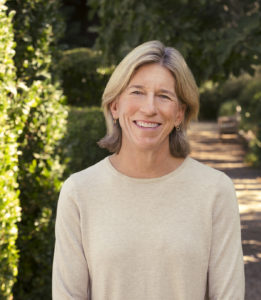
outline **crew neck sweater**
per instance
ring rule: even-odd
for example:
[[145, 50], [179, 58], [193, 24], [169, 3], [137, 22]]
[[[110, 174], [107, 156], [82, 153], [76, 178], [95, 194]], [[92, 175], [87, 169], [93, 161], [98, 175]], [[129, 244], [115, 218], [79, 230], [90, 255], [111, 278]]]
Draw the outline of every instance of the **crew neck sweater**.
[[96, 164], [69, 176], [63, 184], [59, 195], [55, 227], [56, 238], [53, 265], [52, 292], [54, 300], [200, 300], [208, 299], [215, 300], [244, 300], [245, 283], [239, 212], [237, 200], [233, 182], [226, 174], [187, 156], [180, 166], [168, 174], [154, 178], [134, 178], [119, 172], [111, 163], [108, 156]]

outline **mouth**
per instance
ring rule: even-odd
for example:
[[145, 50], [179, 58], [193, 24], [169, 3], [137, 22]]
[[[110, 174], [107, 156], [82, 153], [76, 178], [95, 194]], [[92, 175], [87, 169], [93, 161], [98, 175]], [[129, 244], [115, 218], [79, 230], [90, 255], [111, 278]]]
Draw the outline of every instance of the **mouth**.
[[138, 120], [134, 120], [133, 122], [137, 127], [145, 129], [155, 129], [157, 128], [162, 124], [157, 122], [142, 121]]

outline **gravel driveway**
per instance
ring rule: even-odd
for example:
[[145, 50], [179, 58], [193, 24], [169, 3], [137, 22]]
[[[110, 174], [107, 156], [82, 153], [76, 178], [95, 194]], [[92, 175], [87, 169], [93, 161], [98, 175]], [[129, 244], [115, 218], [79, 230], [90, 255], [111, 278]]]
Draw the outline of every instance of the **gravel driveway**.
[[201, 122], [197, 123], [193, 123], [188, 131], [192, 149], [191, 156], [200, 161], [215, 168], [223, 171], [232, 178], [236, 189], [239, 205], [241, 220], [241, 224], [242, 240], [245, 266], [246, 284], [246, 295], [245, 300], [261, 300], [261, 170], [248, 167], [243, 161], [245, 151], [243, 146], [236, 135], [224, 135], [220, 138], [218, 132], [217, 124], [210, 122]]

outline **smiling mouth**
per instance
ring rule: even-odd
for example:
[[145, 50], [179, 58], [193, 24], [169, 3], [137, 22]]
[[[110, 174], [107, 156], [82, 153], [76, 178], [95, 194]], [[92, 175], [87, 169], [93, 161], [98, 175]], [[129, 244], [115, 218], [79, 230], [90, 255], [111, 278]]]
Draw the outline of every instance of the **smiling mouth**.
[[162, 124], [160, 123], [152, 122], [136, 121], [137, 120], [133, 121], [137, 126], [137, 127], [142, 128], [147, 128], [152, 129], [157, 128]]

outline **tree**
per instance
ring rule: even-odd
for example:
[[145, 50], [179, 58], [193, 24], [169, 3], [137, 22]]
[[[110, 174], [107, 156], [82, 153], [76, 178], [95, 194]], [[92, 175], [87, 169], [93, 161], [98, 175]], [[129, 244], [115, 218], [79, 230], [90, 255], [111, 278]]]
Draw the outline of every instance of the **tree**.
[[149, 40], [158, 39], [167, 45], [174, 46], [182, 53], [192, 70], [199, 84], [207, 80], [221, 81], [227, 78], [230, 74], [239, 75], [242, 70], [253, 74], [254, 70], [253, 65], [260, 64], [261, 60], [261, 51], [260, 47], [261, 39], [261, 0], [255, 0], [215, 0], [211, 1], [205, 0], [162, 0], [148, 1], [129, 0], [117, 1], [89, 0], [93, 15], [98, 14], [100, 21], [100, 26], [94, 26], [89, 29], [99, 34], [96, 43], [96, 47], [104, 51], [105, 62], [109, 64], [116, 63], [134, 47], [141, 43]]

